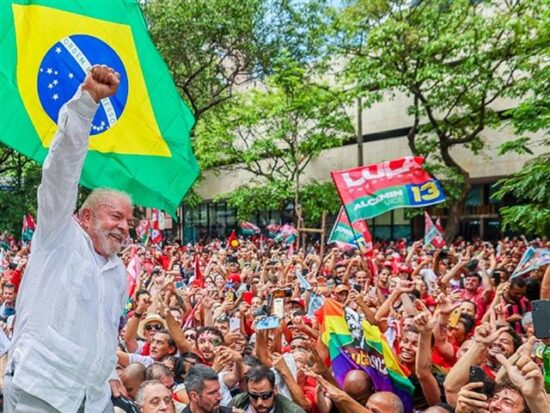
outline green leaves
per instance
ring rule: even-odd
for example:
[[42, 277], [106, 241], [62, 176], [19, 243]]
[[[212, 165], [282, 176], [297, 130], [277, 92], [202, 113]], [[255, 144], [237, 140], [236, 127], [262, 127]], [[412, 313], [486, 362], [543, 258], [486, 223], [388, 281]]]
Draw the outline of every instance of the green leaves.
[[264, 182], [283, 180], [293, 181], [304, 169], [323, 150], [341, 145], [344, 140], [353, 137], [354, 131], [350, 120], [344, 110], [339, 92], [326, 85], [314, 83], [309, 73], [296, 62], [287, 60], [284, 66], [277, 69], [276, 73], [267, 79], [265, 87], [240, 94], [221, 108], [210, 115], [203, 124], [197, 126], [195, 143], [196, 153], [203, 168], [241, 169], [252, 173]]
[[[379, 99], [382, 92], [386, 94], [400, 92], [411, 99], [406, 112], [413, 117], [408, 135], [411, 152], [425, 156], [432, 171], [443, 179], [450, 206], [455, 205], [454, 211], [461, 210], [470, 186], [470, 172], [455, 159], [453, 147], [462, 146], [467, 148], [475, 155], [482, 154], [485, 146], [484, 132], [488, 128], [496, 128], [502, 125], [504, 118], [497, 113], [495, 102], [507, 98], [529, 101], [533, 90], [540, 90], [544, 77], [547, 90], [548, 81], [547, 62], [549, 40], [547, 24], [542, 16], [548, 17], [548, 8], [544, 0], [521, 2], [454, 0], [438, 0], [415, 2], [400, 0], [375, 1], [355, 0], [336, 17], [334, 27], [339, 34], [335, 51], [346, 64], [339, 79], [353, 89], [353, 94], [367, 97], [367, 102]], [[516, 118], [524, 117], [521, 128], [532, 131], [542, 123], [534, 119], [547, 117], [548, 106], [536, 100], [537, 105], [521, 106], [511, 114]], [[519, 148], [527, 142], [518, 142], [507, 145], [506, 149]]]

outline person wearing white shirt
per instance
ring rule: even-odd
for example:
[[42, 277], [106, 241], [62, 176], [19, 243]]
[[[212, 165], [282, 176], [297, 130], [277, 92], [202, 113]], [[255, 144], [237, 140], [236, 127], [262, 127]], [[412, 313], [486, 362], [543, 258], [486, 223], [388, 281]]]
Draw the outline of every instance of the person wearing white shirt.
[[125, 193], [107, 189], [94, 190], [79, 210], [78, 220], [72, 218], [77, 198], [79, 178], [87, 152], [91, 123], [101, 99], [114, 95], [119, 85], [119, 75], [106, 66], [95, 66], [88, 74], [76, 94], [60, 111], [57, 131], [43, 166], [42, 180], [38, 190], [38, 225], [33, 239], [31, 255], [20, 287], [16, 306], [17, 318], [8, 357], [4, 386], [4, 408], [6, 412], [62, 412], [112, 412], [111, 393], [116, 397], [124, 390], [115, 371], [118, 326], [126, 296], [126, 269], [117, 254], [128, 235], [129, 222], [132, 218], [132, 202]]

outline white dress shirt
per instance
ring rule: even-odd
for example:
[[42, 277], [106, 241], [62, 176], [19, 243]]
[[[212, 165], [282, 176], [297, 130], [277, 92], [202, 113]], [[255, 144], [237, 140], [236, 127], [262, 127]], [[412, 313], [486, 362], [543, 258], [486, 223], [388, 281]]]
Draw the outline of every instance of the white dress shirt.
[[13, 371], [12, 383], [27, 392], [45, 401], [63, 413], [75, 413], [85, 397], [85, 413], [104, 412], [110, 405], [110, 388], [107, 380], [117, 377], [115, 369], [118, 325], [126, 297], [126, 278], [124, 266], [119, 258], [114, 256], [102, 261], [96, 255], [90, 237], [72, 217], [76, 204], [79, 177], [87, 153], [89, 132], [92, 120], [98, 106], [88, 93], [79, 91], [60, 111], [58, 129], [44, 164], [42, 180], [38, 190], [38, 225], [32, 241], [32, 252], [21, 284], [16, 306], [17, 319], [10, 349], [7, 371]]

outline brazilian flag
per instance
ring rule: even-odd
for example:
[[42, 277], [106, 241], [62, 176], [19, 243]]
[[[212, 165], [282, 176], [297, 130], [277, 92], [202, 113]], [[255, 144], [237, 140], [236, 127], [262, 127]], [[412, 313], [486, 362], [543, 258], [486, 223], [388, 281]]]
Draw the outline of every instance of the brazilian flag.
[[194, 123], [193, 115], [179, 96], [166, 66], [149, 37], [144, 19], [136, 0], [0, 0], [0, 141], [42, 164], [56, 131], [59, 110], [74, 94], [84, 79], [88, 69], [95, 64], [106, 64], [122, 74], [118, 91], [113, 97], [102, 100], [91, 126], [89, 148], [80, 183], [90, 188], [102, 186], [123, 190], [131, 194], [136, 204], [162, 209], [173, 215], [183, 197], [198, 176], [199, 169], [192, 150], [189, 136]]

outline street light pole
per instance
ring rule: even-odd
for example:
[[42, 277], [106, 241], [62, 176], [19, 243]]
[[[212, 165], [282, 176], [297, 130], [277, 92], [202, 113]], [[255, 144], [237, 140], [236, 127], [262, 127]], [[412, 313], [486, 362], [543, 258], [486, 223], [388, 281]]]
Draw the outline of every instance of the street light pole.
[[363, 155], [363, 139], [362, 116], [362, 102], [361, 97], [357, 97], [357, 133], [356, 140], [357, 138], [358, 161], [358, 166], [364, 166]]

